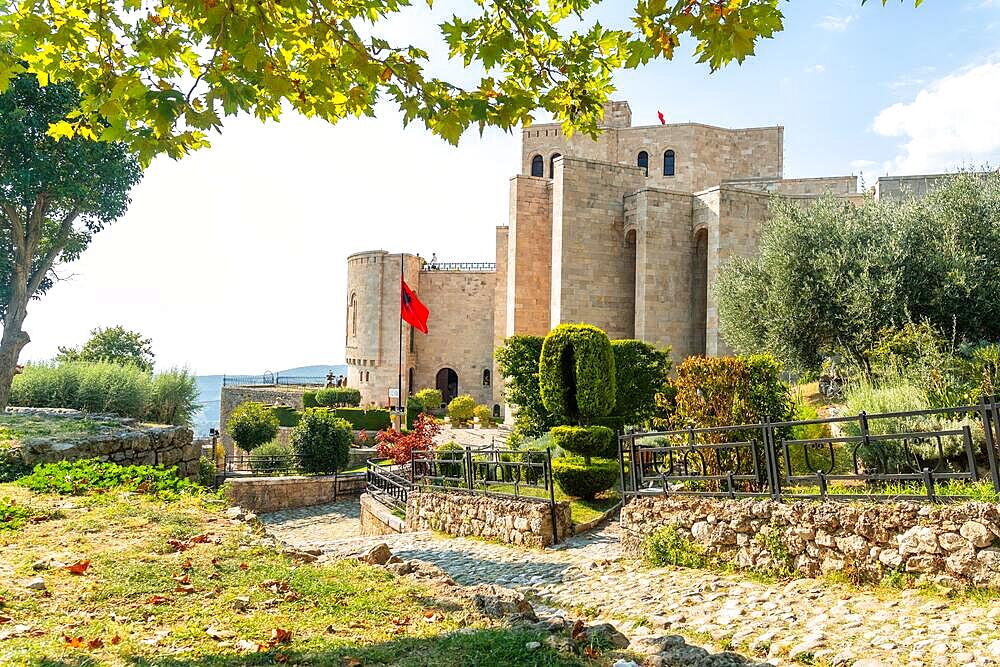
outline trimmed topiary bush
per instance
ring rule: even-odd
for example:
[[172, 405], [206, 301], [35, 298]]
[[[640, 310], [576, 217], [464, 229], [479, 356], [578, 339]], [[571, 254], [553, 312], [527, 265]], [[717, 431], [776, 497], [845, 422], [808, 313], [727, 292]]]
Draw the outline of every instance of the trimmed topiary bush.
[[442, 392], [438, 389], [424, 388], [414, 394], [414, 398], [420, 402], [421, 407], [427, 410], [435, 410], [440, 409], [443, 402]]
[[287, 470], [292, 462], [287, 458], [295, 453], [290, 446], [273, 441], [254, 448], [250, 453], [250, 467], [254, 472], [264, 474], [271, 473], [277, 470]]
[[325, 407], [356, 407], [360, 405], [361, 397], [360, 390], [346, 387], [331, 387], [317, 390], [315, 394], [315, 400], [318, 406]]
[[563, 324], [552, 330], [544, 340], [539, 365], [539, 383], [541, 398], [546, 410], [564, 423], [586, 423], [608, 416], [614, 408], [616, 396], [615, 361], [609, 338], [600, 328], [584, 324]]
[[[462, 476], [463, 467], [461, 463], [465, 456], [465, 449], [460, 445], [452, 441], [443, 444], [436, 447], [434, 452], [435, 458], [438, 462], [438, 474], [447, 477], [457, 478]], [[454, 460], [454, 464], [449, 462]]]
[[317, 404], [316, 398], [317, 390], [308, 390], [304, 391], [302, 396], [303, 408], [313, 408], [318, 407], [318, 402]]
[[362, 430], [379, 431], [391, 427], [391, 417], [388, 410], [380, 409], [365, 410], [361, 408], [336, 408], [331, 411], [335, 416], [348, 422], [354, 430]]
[[272, 408], [257, 402], [245, 402], [236, 406], [230, 415], [226, 425], [227, 431], [238, 447], [245, 451], [249, 451], [274, 439], [278, 435], [279, 422]]
[[590, 464], [593, 457], [605, 458], [609, 459], [617, 457], [617, 447], [613, 440], [614, 433], [611, 429], [603, 426], [580, 427], [576, 426], [557, 426], [550, 430], [553, 443], [565, 451], [582, 456], [586, 464]]
[[448, 414], [453, 424], [457, 425], [461, 425], [471, 421], [474, 416], [474, 412], [476, 405], [475, 401], [470, 395], [460, 395], [453, 399], [448, 405]]
[[563, 492], [570, 496], [585, 499], [593, 499], [596, 495], [613, 487], [620, 476], [619, 462], [615, 460], [595, 458], [588, 464], [580, 457], [561, 457], [552, 460], [552, 470], [555, 481]]
[[338, 417], [331, 411], [318, 408], [312, 408], [304, 411], [298, 424], [291, 433], [290, 441], [295, 454], [301, 457], [300, 465], [304, 472], [323, 473], [331, 473], [344, 469], [348, 461], [350, 447], [353, 440], [353, 436], [350, 423]]
[[477, 405], [474, 409], [474, 417], [480, 418], [479, 419], [481, 426], [488, 427], [492, 425], [493, 421], [493, 414], [491, 409], [485, 405]]

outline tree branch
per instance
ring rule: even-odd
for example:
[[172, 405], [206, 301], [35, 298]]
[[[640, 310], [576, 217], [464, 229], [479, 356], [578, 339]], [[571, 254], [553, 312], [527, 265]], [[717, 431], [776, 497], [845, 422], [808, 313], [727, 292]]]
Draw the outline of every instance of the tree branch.
[[41, 259], [28, 281], [28, 295], [30, 299], [38, 289], [47, 274], [51, 269], [56, 259], [64, 248], [72, 229], [73, 223], [79, 214], [79, 210], [75, 209], [66, 215], [54, 240], [52, 245]]

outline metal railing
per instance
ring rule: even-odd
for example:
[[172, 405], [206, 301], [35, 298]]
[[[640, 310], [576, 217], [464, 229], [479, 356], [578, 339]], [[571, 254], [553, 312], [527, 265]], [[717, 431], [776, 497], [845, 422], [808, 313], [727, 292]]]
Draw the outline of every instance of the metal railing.
[[410, 471], [410, 467], [403, 465], [395, 466], [387, 463], [368, 460], [366, 468], [366, 484], [368, 493], [391, 509], [405, 511], [411, 485], [411, 480], [404, 475]]
[[[627, 434], [619, 437], [620, 472], [625, 499], [646, 495], [690, 495], [784, 499], [838, 499], [951, 501], [967, 497], [938, 493], [938, 486], [954, 481], [977, 482], [988, 478], [995, 493], [1000, 493], [1000, 470], [995, 447], [1000, 439], [1000, 404], [993, 399], [976, 405], [879, 414], [866, 414], [789, 422], [749, 424], [658, 432]], [[811, 434], [818, 437], [792, 437], [796, 429], [830, 426], [830, 434]]]
[[413, 489], [429, 489], [440, 492], [482, 494], [545, 503], [549, 505], [554, 539], [558, 539], [554, 484], [550, 450], [538, 451], [503, 449], [491, 446], [483, 448], [438, 449], [434, 452], [416, 452], [410, 462]]
[[425, 272], [436, 271], [465, 271], [469, 272], [492, 271], [496, 271], [496, 263], [492, 262], [436, 262], [432, 263], [428, 262], [421, 267], [421, 271]]
[[278, 373], [266, 373], [258, 375], [223, 375], [223, 386], [323, 386], [326, 382], [326, 376], [300, 376], [282, 375]]
[[226, 456], [224, 468], [221, 473], [226, 476], [270, 476], [299, 473], [303, 470], [302, 457], [294, 454], [278, 455], [235, 454]]

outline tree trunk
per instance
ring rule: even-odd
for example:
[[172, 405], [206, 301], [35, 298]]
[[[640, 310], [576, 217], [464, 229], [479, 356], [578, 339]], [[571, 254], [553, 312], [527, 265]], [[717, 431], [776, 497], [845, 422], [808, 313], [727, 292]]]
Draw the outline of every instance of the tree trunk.
[[[21, 329], [26, 313], [26, 299], [16, 304], [13, 299], [9, 305], [4, 323], [3, 335], [0, 339], [0, 413], [6, 411], [10, 397], [13, 378], [16, 373], [17, 362], [22, 349], [30, 341], [30, 337]], [[14, 293], [25, 291], [14, 289]]]

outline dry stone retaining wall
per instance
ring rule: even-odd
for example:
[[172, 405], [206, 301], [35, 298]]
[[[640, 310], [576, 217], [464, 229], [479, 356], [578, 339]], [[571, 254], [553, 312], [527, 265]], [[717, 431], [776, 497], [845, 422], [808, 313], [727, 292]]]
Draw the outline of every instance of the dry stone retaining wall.
[[250, 509], [256, 512], [269, 512], [318, 505], [329, 503], [341, 497], [362, 493], [366, 485], [366, 477], [363, 473], [336, 476], [332, 475], [263, 477], [238, 477], [226, 479], [225, 492], [230, 504]]
[[[543, 547], [554, 543], [550, 507], [548, 503], [465, 493], [412, 492], [408, 495], [406, 528], [412, 531], [433, 530], [457, 536], [469, 536], [495, 540], [506, 543], [534, 547]], [[572, 534], [571, 510], [568, 502], [558, 502], [556, 506], [556, 519], [559, 541]]]
[[941, 582], [1000, 588], [1000, 509], [996, 504], [975, 502], [957, 504], [929, 505], [907, 502], [862, 505], [833, 502], [802, 502], [784, 503], [767, 500], [730, 500], [690, 497], [645, 497], [631, 500], [622, 510], [621, 519], [623, 553], [628, 557], [641, 557], [646, 538], [666, 526], [674, 526], [681, 537], [691, 540], [708, 556], [720, 558], [744, 569], [788, 567], [808, 576], [837, 572], [875, 582], [890, 572], [903, 571]]
[[42, 463], [93, 458], [128, 465], [160, 465], [177, 468], [181, 476], [196, 479], [198, 475], [198, 462], [201, 454], [200, 447], [193, 439], [193, 432], [189, 427], [142, 424], [133, 419], [114, 415], [88, 414], [65, 409], [9, 408], [10, 413], [39, 415], [51, 419], [83, 419], [108, 423], [97, 434], [57, 437], [35, 438], [21, 444], [19, 448], [25, 463], [31, 466]]
[[375, 536], [397, 534], [406, 531], [405, 521], [394, 514], [384, 505], [366, 492], [360, 499], [360, 520], [361, 536]]

